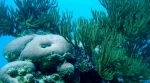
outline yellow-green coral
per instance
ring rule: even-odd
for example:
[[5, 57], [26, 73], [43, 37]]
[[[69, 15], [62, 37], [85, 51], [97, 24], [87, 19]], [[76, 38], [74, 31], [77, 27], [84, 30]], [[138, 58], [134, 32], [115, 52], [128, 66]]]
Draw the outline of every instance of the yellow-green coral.
[[[93, 60], [95, 65], [95, 68], [103, 80], [113, 80], [113, 78], [121, 78], [125, 81], [128, 82], [137, 82], [141, 79], [138, 78], [143, 75], [143, 79], [148, 79], [150, 75], [150, 74], [145, 73], [147, 72], [142, 73], [144, 70], [148, 72], [149, 72], [149, 65], [145, 62], [143, 58], [139, 57], [143, 53], [141, 49], [145, 46], [147, 41], [148, 41], [150, 31], [149, 24], [150, 17], [148, 16], [150, 13], [148, 3], [150, 2], [145, 0], [146, 1], [138, 0], [139, 1], [131, 0], [123, 0], [125, 1], [120, 0], [116, 1], [117, 0], [99, 0], [101, 4], [105, 7], [108, 13], [108, 15], [101, 11], [96, 11], [92, 10], [93, 19], [86, 19], [82, 17], [77, 20], [77, 22], [73, 22], [71, 27], [71, 22], [67, 22], [64, 26], [60, 26], [59, 29], [61, 33], [65, 38], [67, 40], [72, 43], [75, 47], [80, 47], [80, 42], [81, 44], [81, 48], [82, 46], [87, 54], [88, 55], [92, 55]], [[134, 76], [134, 81], [130, 79], [130, 75]], [[128, 68], [128, 71], [124, 70]], [[90, 53], [93, 52], [93, 54]], [[149, 50], [145, 51], [146, 52]]]
[[[117, 71], [116, 71], [115, 67], [113, 67], [115, 63], [125, 59], [126, 55], [125, 54], [126, 50], [124, 46], [123, 47], [124, 42], [124, 38], [121, 34], [114, 32], [108, 32], [106, 33], [110, 35], [103, 40], [101, 45], [100, 45], [96, 48], [95, 49], [93, 52], [93, 60], [95, 64], [95, 67], [97, 71], [102, 78], [106, 80], [112, 80]], [[99, 50], [96, 50], [97, 49]]]
[[0, 36], [3, 35], [9, 35], [17, 37], [20, 36], [32, 34], [43, 34], [52, 33], [59, 34], [58, 27], [60, 21], [61, 23], [59, 12], [57, 8], [57, 1], [55, 0], [21, 0], [14, 0], [15, 4], [18, 8], [17, 7], [14, 11], [14, 8], [6, 6], [5, 3], [5, 1], [1, 1], [0, 6], [1, 11], [0, 12], [1, 16], [0, 23], [0, 28], [1, 28], [0, 32]]
[[[114, 35], [110, 34], [110, 37], [106, 38], [107, 39], [103, 41], [101, 45], [98, 46], [98, 50], [94, 50], [94, 58], [93, 58], [95, 65], [95, 67], [100, 76], [105, 80], [113, 80], [113, 78], [117, 78], [120, 77], [124, 79], [125, 81], [128, 80], [127, 82], [131, 81], [130, 76], [132, 75], [134, 77], [134, 81], [137, 82], [140, 80], [143, 79], [147, 79], [150, 78], [150, 74], [145, 73], [150, 71], [148, 67], [149, 66], [148, 64], [144, 62], [143, 58], [139, 57], [139, 55], [135, 55], [131, 57], [128, 57], [126, 54], [127, 50], [125, 46], [123, 45], [124, 43], [124, 37], [121, 36], [121, 34], [118, 34]], [[142, 76], [142, 78], [140, 79], [140, 76]], [[146, 72], [143, 72], [144, 71]]]

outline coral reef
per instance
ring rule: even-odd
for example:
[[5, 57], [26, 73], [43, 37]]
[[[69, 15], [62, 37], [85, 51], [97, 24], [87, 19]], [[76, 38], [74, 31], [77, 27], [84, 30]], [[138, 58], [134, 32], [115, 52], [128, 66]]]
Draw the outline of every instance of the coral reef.
[[69, 74], [69, 76], [74, 74], [75, 69], [73, 65], [70, 63], [65, 63], [63, 64], [57, 69], [59, 73], [63, 76], [68, 76]]
[[[21, 37], [17, 38], [9, 43], [5, 46], [4, 50], [3, 54], [4, 52], [5, 59], [7, 56], [8, 60], [7, 58], [8, 61], [13, 61], [18, 59], [22, 60], [27, 59], [38, 59], [42, 57], [46, 56], [54, 52], [55, 53], [62, 55], [63, 54], [67, 52], [70, 52], [71, 54], [72, 49], [73, 49], [71, 44], [68, 43], [63, 37], [58, 35], [49, 34], [47, 35], [28, 35]], [[11, 56], [15, 56], [17, 58], [15, 58]]]
[[14, 0], [15, 4], [16, 4], [17, 8], [9, 7], [5, 5], [5, 1], [1, 1], [0, 6], [1, 9], [0, 14], [1, 14], [0, 19], [1, 17], [0, 22], [1, 26], [0, 27], [1, 31], [0, 32], [0, 36], [5, 35], [10, 35], [16, 37], [33, 34], [44, 34], [53, 33], [58, 34], [59, 32], [58, 30], [59, 22], [61, 22], [61, 20], [58, 9], [57, 8], [57, 1], [55, 0], [32, 0], [34, 1], [26, 0], [21, 0], [23, 1], [18, 0]]
[[17, 38], [8, 43], [4, 48], [3, 55], [9, 63], [4, 66], [0, 71], [0, 82], [8, 83], [12, 82], [13, 83], [138, 83], [143, 82], [150, 79], [150, 60], [149, 53], [150, 45], [149, 41], [150, 35], [150, 5], [149, 7], [150, 1], [148, 0], [98, 0], [107, 10], [107, 15], [102, 11], [90, 10], [94, 18], [88, 19], [81, 17], [76, 20], [72, 20], [72, 12], [65, 11], [60, 16], [57, 7], [57, 0], [14, 0], [14, 1], [18, 8], [15, 10], [11, 7], [5, 5], [4, 1], [1, 1], [0, 6], [0, 36], [5, 35], [11, 35]]
[[[20, 60], [28, 60], [32, 61], [32, 62], [37, 64], [38, 63], [42, 65], [43, 66], [40, 66], [41, 69], [49, 66], [50, 67], [55, 64], [57, 63], [58, 64], [59, 62], [64, 60], [64, 57], [69, 57], [67, 56], [63, 56], [66, 52], [72, 53], [73, 48], [72, 45], [67, 42], [63, 37], [58, 35], [49, 34], [47, 35], [28, 35], [21, 37], [17, 38], [9, 43], [8, 43], [4, 49], [4, 54], [3, 54], [6, 59], [11, 62], [11, 61]], [[46, 65], [47, 64], [49, 65]]]
[[[137, 0], [139, 1], [131, 0], [123, 0], [125, 1], [119, 0], [99, 0], [99, 1], [106, 9], [108, 14], [106, 14], [102, 11], [91, 10], [92, 12], [93, 18], [89, 19], [87, 19], [83, 17], [79, 18], [77, 21], [73, 21], [67, 24], [64, 23], [64, 24], [59, 27], [60, 33], [61, 35], [77, 49], [84, 49], [84, 52], [78, 50], [78, 53], [82, 55], [78, 57], [85, 55], [90, 57], [87, 64], [87, 58], [82, 58], [78, 59], [78, 58], [75, 54], [77, 61], [82, 61], [79, 63], [83, 63], [82, 68], [78, 68], [81, 69], [88, 69], [87, 65], [90, 63], [92, 58], [92, 66], [90, 66], [91, 69], [94, 68], [102, 79], [106, 82], [119, 83], [137, 83], [141, 80], [143, 80], [150, 79], [150, 73], [149, 75], [150, 69], [148, 53], [149, 55], [149, 38], [150, 30], [149, 26], [150, 16], [149, 17], [150, 12], [149, 10], [150, 6], [148, 5], [150, 2], [147, 0]], [[70, 18], [70, 15], [66, 15], [66, 18]], [[81, 67], [80, 64], [77, 67]], [[122, 78], [122, 81], [118, 80]], [[72, 25], [70, 28], [70, 24]], [[97, 83], [101, 82], [97, 81]], [[141, 72], [146, 71], [143, 73]], [[73, 35], [71, 34], [74, 33]]]
[[23, 77], [21, 76], [26, 77], [28, 77], [25, 75], [30, 74], [32, 75], [35, 70], [35, 67], [33, 63], [26, 61], [15, 61], [10, 63], [9, 63], [2, 68], [1, 67], [0, 74], [0, 79], [2, 82], [3, 83], [20, 83], [18, 79], [19, 77], [17, 76]]
[[[52, 83], [58, 83], [55, 81], [63, 81], [60, 83], [64, 83], [62, 78], [65, 76], [69, 77], [73, 77], [75, 71], [74, 66], [70, 63], [63, 63], [70, 60], [74, 58], [75, 57], [71, 54], [73, 49], [72, 45], [65, 40], [62, 36], [58, 35], [51, 34], [43, 35], [38, 35], [34, 34], [32, 35], [28, 35], [16, 38], [6, 45], [5, 49], [4, 50], [4, 56], [10, 63], [5, 66], [1, 69], [2, 74], [7, 72], [8, 74], [12, 74], [16, 72], [18, 72], [16, 75], [15, 73], [15, 78], [18, 74], [19, 77], [16, 78], [13, 83], [19, 83], [18, 79], [19, 80], [23, 79], [22, 82], [28, 83], [32, 83], [40, 79], [41, 80], [44, 82], [45, 81]], [[21, 62], [26, 62], [30, 63], [35, 64], [35, 66], [34, 71], [35, 69], [37, 70], [33, 72], [34, 74], [27, 73], [24, 77], [19, 76], [23, 73], [19, 73], [26, 69], [18, 68], [16, 67], [24, 67], [24, 63]], [[38, 71], [42, 72], [41, 77], [37, 77], [36, 75], [37, 75], [36, 71]], [[4, 80], [3, 75], [1, 79], [2, 81]], [[47, 76], [45, 74], [51, 74]], [[50, 71], [45, 71], [45, 70], [49, 70]], [[9, 76], [5, 77], [5, 79]], [[2, 71], [6, 70], [5, 71], [5, 72]], [[8, 65], [8, 67], [6, 66]], [[15, 64], [15, 68], [14, 66]], [[12, 66], [9, 66], [10, 65]], [[61, 79], [58, 79], [59, 78]], [[11, 79], [10, 80], [11, 82]], [[58, 80], [55, 80], [56, 79]]]
[[10, 62], [11, 61], [17, 60], [20, 55], [20, 54], [27, 44], [32, 40], [33, 40], [34, 36], [35, 35], [26, 35], [26, 36], [15, 38], [17, 39], [13, 40], [8, 44], [7, 43], [7, 47], [6, 45], [3, 52], [4, 56], [7, 60], [8, 61]]

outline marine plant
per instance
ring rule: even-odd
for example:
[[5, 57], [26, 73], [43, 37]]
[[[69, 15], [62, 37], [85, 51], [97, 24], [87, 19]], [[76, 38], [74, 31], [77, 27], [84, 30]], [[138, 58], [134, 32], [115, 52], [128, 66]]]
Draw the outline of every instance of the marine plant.
[[[61, 34], [65, 39], [73, 44], [73, 46], [80, 48], [81, 47], [84, 49], [87, 55], [91, 56], [95, 65], [95, 69], [99, 74], [102, 79], [105, 80], [116, 83], [121, 81], [125, 83], [134, 82], [138, 82], [142, 80], [150, 79], [150, 74], [147, 73], [150, 72], [150, 68], [148, 60], [149, 51], [149, 41], [148, 43], [150, 33], [150, 29], [149, 24], [150, 18], [149, 13], [150, 15], [149, 5], [150, 1], [148, 0], [99, 0], [99, 1], [106, 9], [108, 14], [106, 14], [102, 11], [91, 10], [92, 12], [93, 18], [89, 19], [80, 18], [75, 22], [69, 23], [60, 27], [59, 28]], [[72, 26], [69, 25], [72, 24]], [[68, 32], [71, 31], [73, 32]]]
[[[0, 6], [0, 36], [6, 35], [10, 35], [16, 37], [20, 37], [15, 40], [10, 42], [6, 47], [5, 51], [4, 56], [9, 52], [12, 59], [6, 57], [10, 63], [17, 60], [25, 60], [20, 58], [19, 58], [22, 54], [23, 49], [27, 46], [28, 48], [26, 52], [23, 52], [28, 56], [24, 58], [28, 58], [33, 56], [34, 61], [30, 61], [35, 65], [36, 71], [33, 71], [31, 78], [35, 77], [37, 79], [33, 79], [30, 81], [46, 82], [50, 83], [51, 81], [56, 82], [60, 81], [63, 83], [98, 83], [102, 81], [106, 82], [115, 83], [138, 83], [142, 81], [150, 79], [150, 71], [149, 58], [148, 58], [150, 46], [149, 45], [150, 29], [149, 24], [150, 26], [150, 5], [149, 7], [150, 1], [148, 0], [99, 0], [100, 4], [107, 9], [107, 14], [102, 11], [91, 10], [93, 17], [88, 19], [81, 17], [76, 20], [72, 20], [73, 14], [67, 11], [62, 13], [63, 16], [59, 15], [59, 11], [57, 8], [57, 0], [14, 0], [15, 4], [18, 5], [16, 9], [6, 6], [4, 1], [1, 1]], [[65, 73], [68, 78], [61, 77], [60, 68], [64, 63], [69, 63], [64, 67], [69, 67], [70, 64], [73, 69], [71, 75], [67, 75], [70, 73]], [[45, 36], [51, 34], [62, 36], [66, 39], [65, 40], [58, 42], [58, 37], [53, 37]], [[52, 46], [54, 47], [51, 49], [57, 53], [53, 55], [49, 55], [49, 51], [45, 54], [44, 48], [47, 51], [47, 47], [48, 48]], [[51, 37], [52, 40], [57, 39], [53, 43], [57, 42], [57, 45], [54, 46], [49, 42]], [[51, 62], [55, 62], [56, 65], [49, 66]], [[0, 74], [8, 74], [8, 73], [1, 71], [0, 70]], [[5, 83], [5, 76], [0, 79]], [[41, 38], [31, 43], [37, 37]], [[63, 51], [64, 54], [59, 54], [59, 51]], [[58, 47], [58, 52], [53, 49]], [[57, 54], [56, 58], [50, 58]], [[67, 72], [65, 68], [62, 72], [66, 72]], [[35, 58], [39, 56], [40, 54], [41, 58]], [[7, 66], [8, 69], [13, 66]], [[17, 41], [19, 45], [15, 45]], [[69, 55], [65, 53], [69, 51]], [[90, 76], [90, 79], [85, 78]], [[59, 62], [55, 61], [57, 58]], [[52, 76], [54, 78], [51, 78], [48, 76]], [[3, 69], [5, 70], [6, 65]], [[47, 80], [49, 78], [52, 80]], [[60, 47], [64, 47], [61, 49]], [[36, 50], [40, 48], [40, 50]], [[65, 48], [69, 50], [65, 50]], [[10, 54], [15, 53], [17, 54]]]
[[57, 7], [57, 1], [55, 0], [14, 0], [15, 4], [16, 4], [17, 8], [9, 7], [5, 5], [5, 0], [3, 1], [1, 1], [0, 6], [1, 9], [0, 14], [1, 14], [0, 19], [1, 28], [0, 35], [10, 35], [15, 37], [32, 34], [40, 34], [55, 33], [59, 33], [58, 30], [57, 26], [59, 25], [60, 18], [59, 11]]

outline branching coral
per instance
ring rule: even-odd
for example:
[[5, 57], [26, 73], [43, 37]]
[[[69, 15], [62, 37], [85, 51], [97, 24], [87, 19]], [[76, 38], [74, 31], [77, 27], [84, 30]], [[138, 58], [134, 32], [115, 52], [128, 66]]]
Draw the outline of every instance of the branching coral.
[[[99, 43], [100, 43], [102, 39], [101, 35], [102, 37], [101, 33], [102, 35], [102, 31], [98, 28], [97, 23], [96, 23], [91, 19], [90, 21], [86, 19], [81, 17], [81, 18], [78, 19], [76, 23], [75, 21], [73, 22], [72, 23], [68, 21], [68, 23], [66, 20], [66, 22], [61, 25], [63, 26], [59, 26], [60, 34], [69, 42], [76, 48], [83, 47], [86, 52], [86, 54], [90, 54], [92, 49], [96, 47], [98, 44]], [[71, 15], [68, 15], [70, 16], [66, 16], [69, 17], [71, 20]]]
[[[62, 18], [61, 18], [57, 9], [57, 4], [56, 0], [14, 0], [18, 8], [15, 12], [14, 9], [6, 7], [2, 1], [0, 5], [2, 16], [0, 20], [0, 35], [11, 35], [16, 37], [23, 36], [22, 38], [16, 40], [11, 42], [8, 46], [4, 52], [4, 56], [10, 61], [19, 60], [24, 60], [31, 61], [35, 64], [36, 68], [44, 73], [49, 74], [54, 75], [54, 78], [57, 77], [61, 78], [56, 80], [61, 80], [62, 78], [57, 75], [60, 74], [53, 74], [58, 72], [63, 73], [70, 77], [69, 72], [70, 72], [74, 78], [79, 76], [79, 72], [84, 75], [85, 72], [88, 73], [93, 70], [98, 75], [100, 79], [116, 83], [120, 82], [118, 80], [114, 82], [115, 79], [121, 78], [124, 82], [129, 83], [137, 83], [142, 80], [150, 79], [149, 68], [148, 60], [142, 57], [149, 54], [149, 50], [147, 45], [150, 34], [150, 15], [149, 17], [150, 11], [149, 0], [99, 0], [99, 2], [106, 8], [108, 15], [101, 11], [92, 10], [93, 18], [89, 19], [82, 17], [75, 21], [72, 21], [72, 12], [62, 13]], [[55, 80], [46, 75], [42, 82], [47, 81], [45, 82], [55, 81]], [[62, 65], [63, 61], [71, 64], [65, 69], [61, 69], [67, 67]], [[72, 53], [76, 56], [73, 58], [68, 60], [72, 54], [68, 54], [66, 52]], [[24, 36], [22, 35], [32, 34], [39, 34], [37, 35]], [[42, 35], [50, 33], [58, 34], [60, 35], [51, 35], [53, 34], [46, 35]], [[59, 64], [61, 70], [56, 70]], [[72, 68], [72, 72], [68, 71], [68, 68]], [[71, 44], [73, 45], [73, 53]], [[67, 81], [63, 79], [63, 83]], [[49, 78], [52, 80], [45, 80]], [[43, 71], [45, 70], [51, 70], [49, 71]], [[93, 76], [96, 74], [92, 74]], [[8, 48], [11, 47], [11, 49]]]
[[0, 36], [3, 35], [10, 35], [10, 34], [14, 35], [13, 29], [14, 31], [14, 26], [13, 21], [14, 23], [14, 19], [13, 15], [10, 15], [10, 11], [8, 10], [8, 6], [5, 6], [5, 1], [1, 1], [0, 4], [0, 15], [1, 13], [0, 18]]
[[[29, 1], [31, 0], [25, 0], [21, 1], [19, 0], [15, 0], [15, 2], [18, 7], [17, 11], [16, 12], [18, 16], [16, 17], [18, 17], [18, 21], [21, 21], [21, 29], [25, 29], [25, 30], [27, 29], [32, 30], [34, 31], [30, 34], [35, 33], [41, 34], [36, 31], [41, 31], [49, 33], [59, 33], [57, 29], [57, 27], [59, 19], [59, 14], [57, 8], [56, 10], [57, 6], [57, 1], [55, 0], [35, 0]], [[50, 31], [47, 31], [48, 30]]]
[[[113, 0], [99, 0], [102, 5], [106, 8], [108, 12], [108, 16], [104, 16], [102, 13], [94, 11], [92, 11], [94, 19], [95, 19], [97, 23], [102, 24], [100, 27], [105, 28], [107, 27], [108, 28], [113, 31], [120, 33], [121, 33], [122, 36], [124, 36], [124, 41], [125, 39], [124, 45], [126, 49], [124, 53], [125, 53], [125, 61], [128, 63], [120, 63], [118, 64], [124, 68], [121, 70], [115, 70], [118, 72], [115, 72], [119, 75], [118, 71], [119, 72], [120, 71], [126, 72], [123, 69], [128, 69], [127, 72], [122, 74], [122, 78], [125, 79], [127, 78], [129, 80], [125, 82], [131, 82], [131, 79], [132, 81], [133, 82], [137, 82], [141, 79], [137, 79], [141, 76], [143, 76], [143, 78], [149, 79], [149, 77], [150, 75], [145, 74], [147, 73], [142, 73], [141, 71], [145, 70], [148, 72], [150, 71], [146, 61], [145, 63], [144, 60], [146, 60], [138, 56], [143, 53], [142, 52], [141, 50], [139, 55], [139, 50], [144, 46], [145, 46], [148, 40], [150, 30], [148, 26], [149, 25], [148, 23], [150, 19], [149, 14], [150, 13], [148, 4], [146, 3], [150, 3], [147, 1], [147, 2], [139, 0], [138, 1], [132, 0], [126, 0], [122, 1], [122, 0], [117, 1]], [[134, 81], [130, 78], [131, 74], [132, 75], [136, 77]], [[103, 64], [97, 63], [94, 64], [98, 65], [98, 64], [102, 65]], [[102, 20], [98, 18], [102, 18], [101, 17], [103, 16]], [[123, 66], [123, 64], [126, 64], [126, 66]], [[125, 77], [127, 73], [128, 73], [127, 77]], [[118, 66], [116, 69], [119, 69]], [[104, 44], [102, 42], [102, 44], [100, 46]], [[137, 73], [136, 71], [138, 71], [138, 75]], [[107, 48], [108, 46], [104, 47]], [[114, 43], [113, 41], [112, 45]], [[144, 12], [145, 10], [145, 14]], [[106, 23], [104, 24], [102, 23]], [[108, 38], [107, 36], [106, 38]], [[111, 73], [110, 71], [109, 73]], [[113, 52], [112, 53], [113, 55]], [[136, 58], [137, 57], [139, 58]], [[128, 64], [129, 63], [131, 64]]]
[[[150, 18], [149, 16], [150, 12], [149, 8], [150, 8], [149, 4], [150, 2], [147, 0], [137, 0], [139, 1], [131, 0], [126, 0], [122, 1], [122, 0], [117, 1], [113, 0], [99, 0], [102, 5], [107, 9], [108, 15], [107, 20], [105, 21], [109, 28], [114, 29], [115, 29], [123, 34], [127, 37], [129, 51], [133, 52], [134, 51], [135, 53], [139, 51], [138, 49], [142, 48], [147, 42], [147, 41], [149, 37], [150, 32], [149, 23]], [[135, 49], [132, 49], [133, 48]]]
[[138, 55], [135, 55], [131, 57], [128, 57], [124, 60], [118, 65], [115, 65], [115, 66], [118, 70], [116, 78], [117, 77], [124, 79], [125, 82], [139, 82], [141, 80], [145, 80], [150, 79], [149, 71], [150, 73], [149, 64], [148, 65], [147, 60], [144, 59]]
[[1, 11], [0, 10], [1, 15], [1, 27], [0, 25], [1, 29], [0, 34], [3, 35], [9, 35], [17, 37], [20, 36], [32, 34], [34, 33], [39, 34], [55, 33], [59, 34], [58, 27], [60, 19], [59, 10], [58, 12], [57, 5], [57, 1], [55, 0], [14, 0], [14, 1], [18, 8], [17, 7], [15, 11], [14, 8], [5, 6], [5, 2], [3, 1], [2, 0], [0, 5]]
[[[150, 70], [148, 68], [149, 65], [147, 63], [143, 58], [139, 57], [139, 55], [133, 55], [132, 57], [128, 57], [126, 54], [127, 50], [124, 44], [125, 44], [124, 37], [121, 36], [121, 34], [115, 34], [109, 33], [110, 35], [110, 37], [107, 37], [102, 43], [99, 47], [94, 50], [93, 58], [95, 65], [96, 69], [101, 77], [106, 80], [113, 80], [114, 76], [116, 78], [122, 78], [127, 82], [138, 82], [140, 80], [149, 79], [150, 75], [146, 73], [144, 73], [142, 74], [143, 71], [150, 72]], [[131, 75], [133, 79], [130, 79], [130, 77]], [[142, 78], [139, 77], [142, 76]]]
[[96, 68], [96, 69], [101, 77], [106, 80], [112, 80], [114, 76], [116, 73], [117, 72], [115, 67], [113, 67], [114, 63], [116, 63], [120, 61], [125, 59], [125, 54], [126, 50], [123, 45], [124, 41], [124, 37], [121, 36], [121, 34], [116, 34], [116, 32], [107, 32], [108, 35], [109, 33], [109, 37], [106, 37], [106, 39], [104, 39], [101, 45], [100, 45], [96, 48], [95, 49], [93, 53], [94, 53], [93, 56], [94, 56], [93, 58]]
[[[83, 47], [85, 51], [88, 55], [94, 55], [90, 57], [94, 59], [95, 67], [101, 77], [105, 80], [113, 80], [113, 78], [117, 78], [119, 77], [119, 73], [117, 72], [124, 72], [124, 74], [121, 74], [121, 78], [125, 79], [129, 80], [125, 82], [139, 82], [140, 79], [136, 79], [140, 77], [140, 74], [144, 78], [149, 79], [150, 74], [142, 73], [143, 70], [150, 71], [149, 69], [149, 65], [146, 64], [148, 63], [143, 61], [146, 60], [138, 56], [143, 55], [141, 50], [146, 44], [149, 38], [150, 29], [149, 26], [150, 17], [148, 15], [150, 14], [149, 7], [149, 1], [145, 0], [144, 1], [140, 0], [137, 1], [133, 0], [123, 0], [125, 1], [119, 0], [120, 1], [112, 0], [99, 0], [99, 1], [106, 9], [109, 15], [105, 15], [105, 13], [92, 10], [93, 19], [88, 20], [83, 18], [78, 18], [80, 19], [75, 22], [70, 22], [63, 25], [65, 26], [60, 26], [59, 29], [62, 35], [67, 40], [73, 44], [74, 46], [79, 48]], [[120, 70], [119, 67], [115, 66], [118, 64], [121, 66], [125, 69], [128, 69], [128, 75], [126, 75], [124, 70]], [[133, 73], [134, 75], [136, 80], [133, 81], [130, 77]], [[97, 53], [91, 54], [95, 49], [97, 45], [99, 51], [94, 51]], [[135, 71], [140, 71], [136, 74]], [[122, 66], [125, 65], [126, 63], [126, 66]], [[147, 52], [148, 54], [148, 49]]]

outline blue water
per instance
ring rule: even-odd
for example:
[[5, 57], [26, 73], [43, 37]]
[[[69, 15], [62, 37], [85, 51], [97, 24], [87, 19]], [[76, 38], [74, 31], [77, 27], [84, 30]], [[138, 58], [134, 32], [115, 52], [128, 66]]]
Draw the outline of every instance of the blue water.
[[[91, 18], [92, 16], [91, 12], [91, 8], [94, 9], [101, 11], [107, 12], [106, 11], [98, 1], [99, 0], [57, 0], [58, 2], [58, 8], [60, 9], [60, 13], [61, 15], [61, 11], [67, 11], [65, 10], [72, 11], [73, 11], [73, 15], [75, 17], [73, 17], [74, 19], [79, 17], [82, 16], [86, 18]], [[7, 63], [6, 59], [2, 56], [3, 49], [7, 43], [13, 39], [14, 39], [13, 37], [9, 36], [4, 36], [0, 37], [0, 68], [6, 64], [7, 64]], [[12, 1], [14, 0], [4, 0], [6, 1], [6, 5], [9, 5], [15, 8], [16, 8], [16, 6], [14, 2]], [[146, 81], [148, 82], [144, 82], [146, 83], [150, 83], [150, 81]]]
[[[91, 18], [92, 16], [91, 12], [91, 8], [93, 9], [100, 10], [106, 12], [106, 11], [102, 5], [101, 6], [98, 0], [57, 0], [58, 2], [58, 7], [60, 10], [60, 14], [62, 10], [63, 11], [67, 11], [65, 10], [72, 11], [73, 11], [73, 17], [74, 15], [73, 19], [77, 18], [81, 16], [85, 17], [86, 18]], [[7, 64], [7, 62], [2, 55], [3, 49], [6, 44], [14, 38], [10, 36], [3, 36], [1, 37], [0, 38], [0, 68], [6, 64]], [[16, 8], [16, 6], [14, 2], [12, 1], [14, 0], [4, 0], [6, 1], [6, 5], [9, 5], [13, 7], [14, 8]]]

